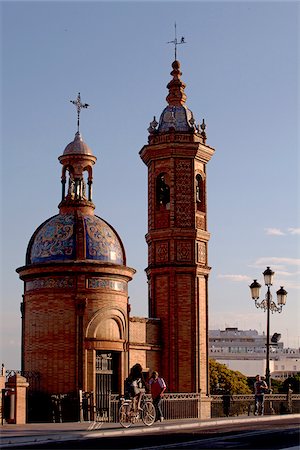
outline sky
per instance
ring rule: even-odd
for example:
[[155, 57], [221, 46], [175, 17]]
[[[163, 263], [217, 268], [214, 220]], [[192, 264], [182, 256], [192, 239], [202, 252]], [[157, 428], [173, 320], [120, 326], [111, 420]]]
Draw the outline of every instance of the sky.
[[147, 129], [154, 116], [158, 119], [166, 104], [167, 89], [174, 55], [174, 46], [166, 43], [174, 39], [174, 24], [177, 23], [177, 38], [184, 36], [186, 44], [177, 46], [177, 59], [181, 62], [182, 78], [186, 85], [187, 104], [199, 124], [204, 117], [207, 127], [207, 144], [216, 150], [207, 167], [208, 230], [211, 234], [208, 255], [211, 272], [209, 279], [209, 329], [232, 327], [266, 332], [266, 312], [256, 308], [248, 287], [254, 278], [262, 284], [261, 301], [266, 293], [262, 273], [269, 265], [274, 271], [273, 301], [281, 285], [288, 291], [287, 303], [282, 312], [271, 315], [271, 333], [280, 332], [286, 347], [300, 346], [299, 318], [300, 279], [299, 224], [299, 2], [185, 1], [144, 2], [64, 1], [1, 1], [1, 148], [1, 314], [0, 361], [9, 369], [20, 369], [20, 306], [24, 287], [15, 270], [24, 265], [27, 246], [31, 236], [40, 224], [57, 213], [61, 195], [61, 167], [58, 158], [76, 133], [76, 108], [70, 103], [80, 91], [82, 101], [91, 105], [81, 113], [80, 129], [84, 140], [97, 158], [94, 174], [93, 195], [97, 215], [109, 222], [118, 232], [125, 247], [128, 266], [138, 270], [128, 288], [133, 316], [148, 316], [147, 285], [145, 271], [147, 264], [147, 169], [138, 154], [148, 138]]

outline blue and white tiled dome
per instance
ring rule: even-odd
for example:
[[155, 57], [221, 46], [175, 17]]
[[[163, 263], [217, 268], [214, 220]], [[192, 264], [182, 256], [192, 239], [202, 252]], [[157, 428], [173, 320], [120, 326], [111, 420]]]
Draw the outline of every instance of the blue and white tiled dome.
[[194, 123], [195, 121], [193, 117], [193, 113], [188, 109], [186, 105], [172, 106], [168, 105], [163, 111], [160, 117], [158, 128], [158, 132], [164, 132], [169, 131], [170, 128], [174, 128], [177, 131], [189, 131], [194, 128]]
[[[27, 251], [27, 264], [36, 264], [50, 262], [55, 262], [70, 261], [78, 259], [78, 254], [85, 254], [85, 259], [111, 263], [118, 265], [124, 265], [126, 259], [123, 245], [119, 237], [114, 229], [109, 224], [99, 217], [94, 215], [83, 215], [79, 218], [74, 214], [58, 214], [47, 220], [36, 230], [31, 239]], [[83, 247], [79, 252], [78, 245]], [[77, 239], [80, 233], [81, 239]]]

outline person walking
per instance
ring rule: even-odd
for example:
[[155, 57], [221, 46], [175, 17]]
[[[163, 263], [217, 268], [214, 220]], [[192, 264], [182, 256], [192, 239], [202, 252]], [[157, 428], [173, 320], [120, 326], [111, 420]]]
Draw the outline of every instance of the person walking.
[[233, 398], [231, 394], [230, 390], [226, 390], [222, 397], [223, 405], [223, 412], [226, 417], [229, 417], [230, 413], [231, 400], [232, 402], [233, 400]]
[[160, 374], [156, 371], [153, 371], [153, 372], [149, 381], [150, 388], [154, 406], [155, 406], [156, 414], [156, 421], [161, 421], [161, 423], [164, 419], [161, 407], [161, 404], [162, 398], [166, 389], [166, 384], [163, 378], [158, 375]]
[[263, 416], [264, 414], [264, 394], [268, 391], [268, 387], [265, 381], [261, 379], [261, 375], [256, 375], [256, 380], [254, 384], [255, 404], [255, 408], [254, 415], [259, 415]]

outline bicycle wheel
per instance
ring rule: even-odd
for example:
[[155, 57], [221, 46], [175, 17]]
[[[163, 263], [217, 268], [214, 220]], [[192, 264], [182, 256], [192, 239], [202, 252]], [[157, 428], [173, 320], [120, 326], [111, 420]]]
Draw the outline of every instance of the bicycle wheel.
[[144, 403], [143, 407], [142, 416], [142, 420], [145, 425], [150, 426], [154, 423], [156, 415], [155, 408], [152, 402], [148, 401]]
[[124, 403], [120, 406], [119, 411], [119, 421], [121, 425], [125, 428], [126, 428], [130, 427], [131, 423], [131, 412], [130, 414], [131, 404], [129, 403]]

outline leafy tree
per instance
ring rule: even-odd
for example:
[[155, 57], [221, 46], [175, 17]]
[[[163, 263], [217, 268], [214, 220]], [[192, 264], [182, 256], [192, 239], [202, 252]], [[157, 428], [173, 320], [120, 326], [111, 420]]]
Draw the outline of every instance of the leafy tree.
[[227, 366], [216, 361], [210, 358], [209, 363], [210, 389], [211, 394], [218, 393], [222, 393], [228, 391], [232, 394], [251, 394], [252, 392], [247, 383], [247, 377], [238, 371], [234, 371], [227, 368]]
[[273, 394], [280, 393], [282, 390], [283, 382], [280, 380], [272, 378], [271, 381], [271, 386], [272, 392]]
[[292, 377], [289, 377], [285, 380], [284, 381], [281, 389], [279, 390], [283, 393], [287, 393], [289, 388], [292, 389], [293, 393], [295, 394], [299, 394], [300, 392], [300, 373], [298, 373]]

